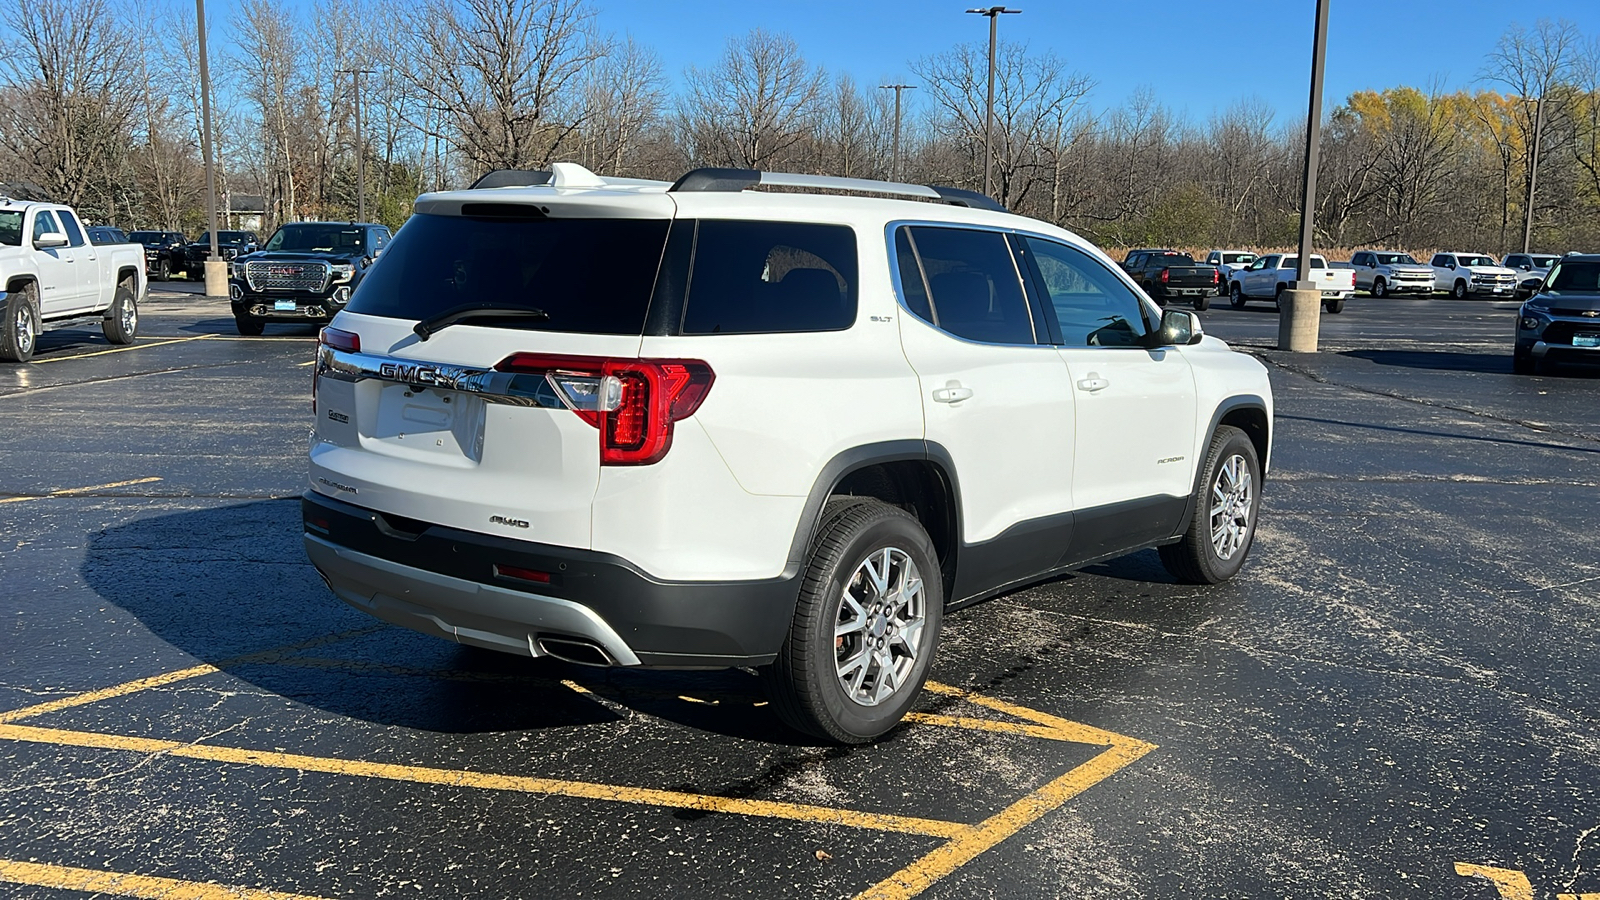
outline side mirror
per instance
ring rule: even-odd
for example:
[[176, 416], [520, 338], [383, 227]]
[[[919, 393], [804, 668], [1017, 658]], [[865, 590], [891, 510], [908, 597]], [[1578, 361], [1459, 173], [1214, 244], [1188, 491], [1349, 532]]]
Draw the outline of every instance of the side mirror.
[[1190, 345], [1199, 343], [1205, 335], [1198, 314], [1187, 310], [1167, 310], [1163, 312], [1160, 329], [1155, 335], [1157, 347]]
[[58, 232], [46, 232], [35, 238], [34, 245], [36, 249], [50, 249], [68, 246], [69, 241], [67, 237], [64, 233]]
[[1454, 270], [1456, 267], [1456, 263], [1452, 261], [1447, 263], [1447, 268]]

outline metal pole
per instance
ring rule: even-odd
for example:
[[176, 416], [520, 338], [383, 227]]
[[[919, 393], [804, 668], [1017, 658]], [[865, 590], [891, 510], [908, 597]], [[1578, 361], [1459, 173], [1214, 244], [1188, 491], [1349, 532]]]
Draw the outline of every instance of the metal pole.
[[367, 221], [366, 208], [364, 136], [362, 125], [362, 113], [361, 70], [354, 71], [356, 148], [358, 159], [358, 221], [363, 222]]
[[993, 6], [988, 8], [967, 10], [968, 13], [984, 15], [990, 19], [990, 41], [989, 46], [987, 95], [984, 136], [985, 160], [985, 170], [984, 193], [993, 197], [992, 152], [993, 134], [994, 92], [996, 76], [997, 32], [998, 14], [1018, 14], [1022, 10], [1008, 9], [1003, 6]]
[[1525, 224], [1522, 251], [1525, 254], [1530, 252], [1536, 183], [1541, 145], [1541, 137], [1543, 117], [1543, 96], [1535, 99], [1536, 112], [1532, 140], [1532, 151], [1525, 209]]
[[1279, 348], [1296, 352], [1316, 352], [1318, 345], [1322, 302], [1321, 287], [1311, 279], [1311, 272], [1317, 176], [1320, 152], [1322, 101], [1329, 0], [1317, 0], [1310, 92], [1308, 111], [1302, 205], [1296, 279], [1291, 288], [1280, 294]]
[[199, 65], [201, 84], [202, 118], [203, 133], [201, 138], [207, 189], [207, 213], [209, 229], [209, 254], [202, 267], [206, 297], [224, 297], [228, 295], [227, 263], [219, 258], [216, 180], [212, 142], [213, 132], [210, 104], [210, 87], [204, 0], [196, 0]]
[[204, 0], [196, 0], [198, 38], [199, 72], [201, 83], [202, 121], [203, 132], [201, 138], [207, 190], [207, 211], [210, 240], [210, 259], [216, 259], [219, 252], [217, 233], [216, 188], [211, 142], [212, 126], [210, 104], [210, 88], [207, 51], [207, 30], [205, 18]]
[[988, 77], [984, 143], [985, 147], [985, 172], [984, 193], [989, 196], [993, 196], [992, 181], [992, 164], [993, 160], [992, 147], [993, 134], [992, 123], [994, 107], [994, 93], [996, 66], [997, 32], [998, 15], [992, 9], [988, 15], [990, 19], [990, 38], [988, 62]]
[[1306, 284], [1296, 285], [1304, 290], [1310, 279], [1310, 257], [1313, 240], [1315, 201], [1320, 148], [1323, 83], [1329, 0], [1317, 0], [1316, 20], [1307, 128], [1307, 141], [1303, 181], [1303, 199], [1301, 215], [1297, 280]]
[[901, 180], [901, 134], [902, 112], [902, 94], [904, 90], [915, 89], [915, 86], [900, 83], [885, 85], [881, 85], [880, 89], [893, 89], [895, 94], [894, 128], [891, 179], [897, 181]]

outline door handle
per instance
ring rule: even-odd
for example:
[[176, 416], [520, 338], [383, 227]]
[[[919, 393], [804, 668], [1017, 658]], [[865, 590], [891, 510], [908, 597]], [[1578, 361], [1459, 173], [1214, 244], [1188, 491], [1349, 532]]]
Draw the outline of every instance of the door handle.
[[1092, 393], [1096, 393], [1109, 387], [1110, 382], [1095, 372], [1090, 372], [1087, 377], [1077, 382], [1078, 387], [1082, 390]]
[[932, 391], [932, 397], [934, 401], [940, 403], [957, 404], [972, 397], [974, 392], [969, 388], [962, 386], [959, 381], [948, 381], [945, 387], [937, 388]]

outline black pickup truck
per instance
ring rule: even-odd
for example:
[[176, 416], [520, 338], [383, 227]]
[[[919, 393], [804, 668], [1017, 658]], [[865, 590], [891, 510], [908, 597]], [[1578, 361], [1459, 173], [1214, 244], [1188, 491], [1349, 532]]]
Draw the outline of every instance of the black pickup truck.
[[237, 329], [241, 335], [261, 335], [267, 322], [324, 323], [342, 310], [370, 266], [374, 263], [392, 237], [387, 226], [369, 223], [298, 222], [282, 225], [259, 251], [236, 256], [230, 263], [230, 298]]
[[[241, 255], [255, 251], [260, 243], [254, 231], [219, 230], [217, 234], [219, 258], [225, 260], [231, 260]], [[210, 254], [210, 232], [202, 232], [199, 238], [185, 249], [186, 274], [191, 278], [204, 279], [204, 265]]]
[[1163, 306], [1172, 298], [1190, 299], [1196, 311], [1207, 309], [1219, 283], [1218, 271], [1214, 266], [1197, 264], [1188, 254], [1166, 249], [1140, 249], [1129, 252], [1122, 266], [1150, 297]]
[[153, 230], [136, 230], [129, 235], [129, 241], [145, 246], [146, 272], [154, 280], [165, 281], [175, 274], [183, 273], [186, 269], [185, 251], [187, 244], [182, 233], [175, 231]]

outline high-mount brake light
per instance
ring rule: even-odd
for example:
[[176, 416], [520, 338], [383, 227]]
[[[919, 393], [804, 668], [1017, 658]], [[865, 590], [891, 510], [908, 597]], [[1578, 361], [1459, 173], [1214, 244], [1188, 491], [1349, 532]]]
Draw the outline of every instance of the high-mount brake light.
[[674, 423], [692, 415], [706, 398], [716, 376], [708, 364], [698, 360], [611, 358], [525, 353], [516, 353], [495, 365], [497, 371], [544, 375], [563, 403], [600, 431], [601, 465], [649, 465], [662, 459], [671, 447]]
[[360, 352], [360, 339], [358, 334], [331, 327], [325, 327], [320, 331], [319, 338], [320, 343], [336, 350], [348, 352]]

